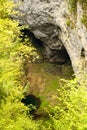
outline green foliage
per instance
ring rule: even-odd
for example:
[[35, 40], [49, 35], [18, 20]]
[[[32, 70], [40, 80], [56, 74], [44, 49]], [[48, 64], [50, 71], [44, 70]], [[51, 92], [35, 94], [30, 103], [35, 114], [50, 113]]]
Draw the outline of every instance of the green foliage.
[[87, 29], [87, 16], [86, 15], [82, 15], [84, 16], [81, 18], [81, 22], [86, 26]]
[[87, 29], [87, 1], [83, 2], [85, 3], [80, 3], [82, 4], [83, 14], [81, 20], [81, 21], [85, 26]]
[[[17, 90], [15, 87], [15, 95], [13, 92], [13, 94], [8, 96], [5, 102], [6, 103], [2, 102], [2, 103], [0, 111], [0, 130], [13, 130], [11, 129], [18, 130], [27, 130], [31, 129], [32, 130], [36, 130], [38, 126], [38, 122], [36, 125], [35, 122], [29, 117], [30, 116], [26, 114], [28, 114], [27, 111], [29, 111], [28, 108], [21, 103], [17, 96], [19, 95], [20, 97], [20, 90], [19, 92], [20, 88], [17, 92]], [[14, 90], [13, 91], [14, 93]]]
[[49, 115], [51, 120], [50, 122], [52, 123], [49, 123], [50, 129], [57, 130], [86, 130], [87, 128], [87, 88], [85, 87], [85, 83], [79, 84], [77, 80], [76, 79], [69, 81], [64, 81], [67, 83], [63, 86], [60, 86], [60, 88], [58, 88], [58, 94], [56, 98], [57, 98], [57, 105], [54, 107], [52, 108], [51, 106], [51, 115], [49, 112]]
[[69, 18], [66, 22], [66, 25], [70, 27], [71, 21]]
[[29, 57], [31, 53], [31, 55], [35, 54], [35, 52], [33, 53], [32, 51], [33, 49], [25, 44], [20, 42], [19, 36], [21, 27], [18, 26], [18, 22], [14, 21], [16, 20], [11, 20], [9, 16], [10, 16], [11, 13], [15, 13], [12, 11], [13, 3], [9, 0], [0, 0], [0, 130], [34, 130], [38, 129], [38, 123], [36, 124], [34, 120], [33, 122], [29, 114], [29, 108], [28, 108], [21, 103], [21, 99], [23, 98], [23, 92], [24, 94], [23, 86], [21, 81], [24, 74], [24, 72], [23, 65], [25, 61], [24, 57]]
[[68, 1], [69, 7], [71, 12], [76, 12], [77, 6], [77, 0], [70, 0]]
[[76, 13], [77, 9], [77, 3], [78, 1], [81, 6], [83, 10], [83, 13], [81, 21], [82, 21], [82, 22], [85, 26], [87, 29], [87, 0], [69, 0], [68, 2], [69, 8], [72, 13]]
[[66, 21], [66, 25], [72, 29], [75, 27], [75, 24], [72, 20], [68, 19]]

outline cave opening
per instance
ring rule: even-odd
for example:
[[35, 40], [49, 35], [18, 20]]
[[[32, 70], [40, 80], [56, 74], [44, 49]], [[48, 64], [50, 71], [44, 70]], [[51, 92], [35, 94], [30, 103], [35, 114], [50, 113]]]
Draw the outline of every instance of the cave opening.
[[[59, 70], [63, 71], [61, 73], [62, 75], [66, 75], [65, 72], [66, 70], [67, 72], [66, 71], [67, 75], [69, 72], [72, 76], [74, 72], [73, 71], [73, 70], [70, 58], [68, 53], [65, 47], [63, 45], [62, 49], [58, 50], [58, 49], [54, 47], [54, 48], [50, 50], [50, 55], [47, 55], [48, 52], [46, 51], [49, 51], [49, 46], [47, 50], [47, 46], [39, 39], [34, 36], [34, 35], [29, 29], [25, 28], [26, 29], [21, 30], [22, 36], [22, 40], [25, 40], [26, 37], [30, 39], [29, 40], [31, 43], [33, 47], [35, 47], [37, 52], [39, 56], [39, 58], [34, 61], [32, 64], [33, 66], [33, 63], [37, 66], [38, 64], [38, 68], [40, 64], [44, 64], [41, 66], [45, 66], [43, 67], [45, 72], [46, 69], [47, 70], [49, 70], [49, 65], [45, 65], [46, 64], [52, 64], [50, 65], [51, 67], [51, 71], [46, 71], [47, 72], [54, 73], [52, 74], [60, 75], [58, 71], [58, 70], [61, 71]], [[29, 64], [28, 67], [29, 69]], [[46, 68], [44, 67], [46, 66]], [[60, 68], [62, 69], [59, 69]]]
[[[51, 49], [49, 47], [45, 46], [47, 45], [43, 43], [40, 39], [36, 38], [32, 32], [28, 29], [24, 28], [26, 29], [21, 30], [22, 35], [21, 38], [22, 36], [22, 41], [26, 40], [25, 39], [25, 38], [29, 38], [29, 40], [31, 43], [33, 47], [35, 47], [40, 58], [37, 60], [36, 61], [36, 62], [40, 61], [38, 62], [47, 62], [61, 65], [67, 63], [67, 62], [71, 64], [70, 59], [70, 58], [65, 47], [63, 47], [63, 50], [58, 50], [55, 48], [56, 49]], [[50, 55], [49, 57], [47, 53], [49, 53], [49, 52], [46, 52], [50, 49], [50, 50]]]
[[[47, 59], [44, 57], [45, 51], [45, 47], [43, 45], [44, 43], [40, 40], [34, 36], [34, 34], [27, 29], [23, 29], [25, 30], [21, 30], [22, 34], [22, 39], [23, 41], [26, 37], [29, 38], [29, 42], [30, 40], [32, 44], [38, 51], [39, 49], [39, 53], [38, 54], [42, 55], [41, 60], [38, 60], [41, 62], [36, 62], [36, 64], [34, 64], [33, 63], [29, 66], [28, 64], [29, 70], [29, 72], [27, 71], [26, 78], [27, 76], [27, 80], [26, 82], [30, 80], [30, 78], [30, 77], [28, 78], [29, 73], [32, 78], [31, 79], [34, 79], [32, 80], [31, 81], [31, 87], [33, 82], [34, 83], [36, 84], [33, 84], [33, 89], [34, 87], [33, 91], [37, 91], [36, 89], [36, 85], [38, 88], [42, 88], [38, 86], [42, 85], [41, 84], [41, 81], [38, 85], [39, 79], [40, 76], [43, 80], [43, 84], [44, 84], [44, 80], [45, 78], [47, 82], [46, 76], [48, 75], [49, 76], [48, 78], [48, 82], [49, 84], [52, 79], [53, 82], [52, 82], [55, 87], [54, 82], [54, 80], [56, 83], [56, 75], [61, 77], [64, 78], [70, 78], [73, 73], [71, 64], [69, 56], [67, 52], [66, 48], [65, 48], [62, 50], [57, 51], [57, 49], [52, 50], [52, 54], [55, 54], [52, 56], [51, 54], [51, 58], [53, 61], [51, 62], [50, 60], [50, 63], [53, 63], [49, 65], [48, 63], [44, 64], [46, 63], [43, 64], [44, 61], [45, 63]], [[24, 105], [28, 106], [32, 108], [30, 111], [30, 114], [35, 115], [35, 113], [37, 113], [38, 108], [40, 111], [39, 107], [44, 103], [40, 101], [42, 100], [41, 99], [32, 94], [28, 94], [30, 95], [25, 96], [25, 98], [23, 98], [21, 102], [25, 104]], [[29, 105], [32, 105], [36, 107], [36, 109], [34, 109]], [[69, 66], [64, 64], [68, 63], [69, 65]], [[53, 79], [53, 76], [55, 76], [55, 79]], [[55, 60], [57, 59], [58, 59], [56, 63]], [[37, 64], [38, 63], [43, 63], [41, 64]], [[35, 80], [36, 78], [37, 80], [37, 81]], [[62, 58], [60, 59], [57, 58]], [[50, 75], [48, 74], [51, 73]], [[35, 76], [33, 75], [36, 74]], [[25, 65], [26, 67], [26, 64]]]

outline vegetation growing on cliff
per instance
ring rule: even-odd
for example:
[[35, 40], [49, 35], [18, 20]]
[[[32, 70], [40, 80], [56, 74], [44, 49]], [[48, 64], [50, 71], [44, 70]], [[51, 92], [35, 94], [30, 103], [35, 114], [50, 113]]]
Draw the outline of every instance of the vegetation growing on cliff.
[[72, 12], [76, 13], [77, 11], [77, 2], [80, 4], [83, 10], [83, 14], [81, 20], [81, 21], [86, 27], [87, 29], [87, 0], [69, 0], [68, 2], [71, 13]]

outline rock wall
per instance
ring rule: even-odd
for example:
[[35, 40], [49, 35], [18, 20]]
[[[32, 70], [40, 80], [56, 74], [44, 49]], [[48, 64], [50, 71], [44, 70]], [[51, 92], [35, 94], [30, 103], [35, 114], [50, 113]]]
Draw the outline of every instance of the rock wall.
[[45, 52], [44, 56], [51, 62], [63, 63], [67, 61], [67, 55], [69, 55], [75, 74], [77, 75], [84, 70], [86, 70], [87, 51], [87, 45], [86, 47], [87, 41], [87, 34], [86, 27], [81, 23], [81, 19], [83, 11], [78, 2], [77, 5], [77, 10], [76, 14], [70, 13], [68, 9], [67, 1], [65, 0], [14, 0], [15, 2], [18, 6], [18, 8], [22, 14], [22, 16], [16, 16], [14, 17], [20, 20], [21, 24], [24, 24], [29, 25], [29, 30], [34, 34], [36, 38], [40, 39], [42, 41], [46, 51]]

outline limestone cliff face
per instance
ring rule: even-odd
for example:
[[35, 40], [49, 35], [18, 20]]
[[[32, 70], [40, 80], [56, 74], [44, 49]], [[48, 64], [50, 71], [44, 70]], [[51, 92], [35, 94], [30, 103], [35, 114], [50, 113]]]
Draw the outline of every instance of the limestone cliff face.
[[78, 2], [77, 5], [77, 12], [76, 16], [75, 16], [69, 12], [67, 2], [66, 0], [14, 0], [18, 5], [18, 7], [23, 16], [19, 17], [15, 17], [21, 20], [21, 24], [25, 24], [29, 25], [29, 30], [34, 34], [36, 38], [40, 39], [43, 43], [43, 45], [45, 48], [45, 52], [44, 56], [49, 59], [50, 62], [58, 62], [62, 63], [66, 61], [67, 59], [67, 52], [69, 56], [75, 73], [77, 74], [81, 71], [86, 68], [87, 52], [87, 31], [85, 26], [81, 23], [81, 19], [83, 11]]

